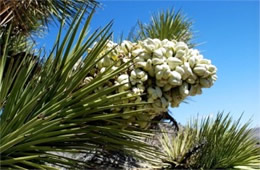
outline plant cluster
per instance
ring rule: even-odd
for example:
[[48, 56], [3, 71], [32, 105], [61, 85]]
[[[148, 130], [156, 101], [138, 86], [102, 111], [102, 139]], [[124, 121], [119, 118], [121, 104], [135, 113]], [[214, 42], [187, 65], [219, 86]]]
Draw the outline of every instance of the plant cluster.
[[178, 169], [183, 168], [197, 169], [201, 168], [206, 169], [259, 169], [260, 165], [260, 148], [256, 146], [257, 140], [252, 135], [249, 127], [249, 123], [242, 125], [240, 123], [240, 119], [236, 121], [232, 121], [232, 120], [228, 113], [225, 117], [223, 113], [219, 113], [215, 119], [207, 118], [200, 120], [197, 119], [191, 122], [175, 135], [167, 134], [167, 129], [162, 128], [163, 133], [159, 139], [162, 147], [162, 152], [165, 153], [165, 158], [162, 160], [169, 165], [169, 167]]
[[31, 0], [2, 0], [0, 3], [1, 12], [0, 13], [0, 30], [7, 29], [9, 25], [13, 25], [13, 30], [11, 34], [19, 35], [21, 34], [29, 36], [32, 32], [37, 31], [39, 32], [39, 28], [41, 28], [49, 23], [49, 21], [61, 20], [65, 17], [68, 19], [72, 19], [77, 13], [79, 9], [82, 9], [82, 6], [87, 6], [91, 9], [99, 4], [94, 0], [72, 0], [74, 1], [68, 0]]
[[[121, 120], [122, 112], [109, 112], [110, 109], [141, 105], [136, 103], [120, 104], [119, 100], [132, 98], [126, 95], [129, 92], [114, 93], [121, 85], [114, 85], [95, 92], [94, 91], [97, 87], [102, 86], [108, 81], [128, 68], [130, 62], [121, 65], [116, 69], [109, 72], [100, 73], [88, 84], [81, 84], [85, 77], [96, 65], [99, 60], [105, 56], [98, 56], [111, 36], [110, 30], [111, 23], [102, 29], [95, 32], [89, 36], [86, 34], [93, 12], [87, 19], [80, 34], [75, 38], [85, 12], [79, 12], [73, 21], [74, 24], [70, 26], [63, 39], [61, 39], [61, 30], [57, 36], [57, 41], [50, 54], [42, 62], [38, 57], [30, 56], [30, 50], [25, 51], [25, 56], [20, 56], [19, 62], [15, 62], [15, 58], [9, 58], [8, 53], [10, 40], [11, 28], [7, 32], [7, 36], [3, 37], [4, 47], [1, 51], [0, 63], [0, 139], [1, 169], [55, 169], [54, 166], [69, 168], [88, 168], [95, 167], [95, 162], [84, 162], [60, 155], [55, 153], [88, 153], [92, 151], [112, 150], [138, 156], [133, 150], [138, 150], [145, 155], [154, 152], [153, 148], [143, 142], [145, 137], [151, 136], [147, 133], [130, 125], [124, 128], [125, 122]], [[83, 65], [80, 70], [73, 70], [75, 63], [84, 56]], [[127, 115], [138, 114], [145, 110], [136, 109], [123, 114]], [[95, 41], [99, 41], [90, 52], [86, 53], [87, 49], [93, 46]], [[62, 30], [63, 24], [59, 29]], [[38, 62], [39, 68], [36, 67]]]
[[[192, 37], [191, 22], [179, 12], [171, 11], [162, 12], [152, 17], [152, 22], [148, 25], [139, 24], [140, 29], [137, 33], [137, 37], [133, 36], [133, 41], [124, 41], [119, 44], [112, 42], [111, 23], [89, 35], [88, 29], [94, 10], [87, 17], [81, 30], [79, 29], [87, 10], [95, 7], [98, 3], [94, 0], [47, 0], [43, 1], [33, 0], [1, 0], [0, 4], [1, 8], [0, 17], [0, 149], [1, 157], [0, 161], [1, 169], [56, 169], [65, 168], [70, 169], [103, 168], [114, 167], [127, 168], [129, 162], [144, 163], [145, 168], [200, 168], [204, 169], [215, 168], [259, 168], [259, 148], [254, 147], [255, 141], [250, 136], [247, 124], [241, 127], [238, 122], [233, 124], [229, 118], [219, 115], [215, 121], [211, 122], [207, 119], [200, 123], [196, 122], [182, 129], [178, 132], [174, 131], [176, 135], [168, 136], [169, 130], [157, 131], [161, 134], [160, 143], [153, 144], [148, 141], [156, 137], [151, 130], [150, 122], [155, 122], [157, 126], [159, 121], [154, 121], [156, 116], [161, 117], [166, 112], [168, 107], [177, 107], [189, 96], [201, 94], [203, 88], [210, 88], [217, 79], [216, 73], [217, 69], [208, 59], [204, 59], [198, 50], [194, 49], [190, 41]], [[42, 58], [40, 54], [34, 54], [27, 42], [29, 34], [48, 24], [49, 19], [58, 19], [61, 25], [55, 44], [49, 55]], [[65, 22], [73, 18], [66, 34], [62, 36], [62, 30]], [[84, 11], [81, 5], [87, 5]], [[84, 159], [77, 159], [83, 155]]]
[[[194, 96], [202, 93], [202, 88], [209, 88], [213, 85], [217, 78], [216, 74], [217, 68], [213, 65], [212, 65], [210, 60], [204, 58], [197, 49], [190, 48], [183, 42], [178, 42], [174, 40], [167, 40], [151, 39], [150, 38], [134, 43], [128, 41], [124, 41], [120, 44], [113, 43], [112, 41], [109, 41], [99, 56], [106, 55], [96, 65], [93, 71], [85, 79], [85, 83], [88, 83], [96, 77], [97, 73], [105, 72], [108, 69], [115, 70], [119, 66], [132, 60], [132, 65], [125, 71], [116, 76], [113, 81], [108, 81], [104, 86], [100, 86], [96, 91], [115, 84], [122, 85], [117, 91], [119, 93], [127, 91], [130, 91], [129, 96], [139, 95], [128, 100], [122, 100], [122, 103], [141, 103], [146, 102], [151, 103], [148, 105], [136, 107], [140, 109], [145, 108], [150, 108], [148, 111], [134, 117], [127, 116], [123, 116], [123, 118], [133, 121], [137, 120], [138, 124], [142, 127], [146, 127], [149, 125], [149, 121], [160, 114], [166, 112], [170, 104], [171, 107], [178, 107], [181, 102], [188, 96]], [[137, 108], [133, 107], [121, 109], [122, 112], [127, 112]], [[79, 67], [80, 62], [75, 67], [75, 69]], [[121, 111], [117, 109], [114, 111]]]

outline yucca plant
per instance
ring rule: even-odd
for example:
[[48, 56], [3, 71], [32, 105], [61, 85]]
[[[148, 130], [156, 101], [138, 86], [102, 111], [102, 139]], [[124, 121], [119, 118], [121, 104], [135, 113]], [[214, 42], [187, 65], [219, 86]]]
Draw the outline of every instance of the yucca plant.
[[[112, 24], [110, 23], [102, 29], [96, 31], [92, 34], [87, 36], [86, 32], [93, 14], [93, 10], [83, 26], [82, 30], [79, 30], [79, 26], [83, 17], [85, 12], [77, 13], [62, 41], [61, 36], [61, 32], [64, 21], [61, 25], [55, 46], [49, 56], [41, 60], [36, 57], [30, 57], [28, 50], [20, 63], [14, 62], [13, 58], [7, 65], [9, 38], [11, 29], [8, 30], [7, 36], [3, 37], [5, 44], [0, 57], [0, 136], [1, 169], [11, 168], [18, 169], [55, 169], [54, 166], [69, 168], [92, 168], [96, 165], [91, 162], [84, 162], [67, 157], [56, 153], [88, 153], [93, 150], [102, 151], [101, 149], [122, 151], [126, 154], [138, 156], [136, 149], [144, 155], [148, 155], [153, 156], [154, 150], [143, 142], [143, 138], [151, 134], [142, 131], [133, 126], [128, 125], [122, 118], [121, 120], [122, 115], [132, 115], [140, 113], [146, 109], [128, 111], [123, 113], [110, 111], [114, 108], [127, 107], [147, 104], [141, 103], [116, 104], [120, 101], [132, 97], [127, 97], [128, 92], [114, 93], [114, 91], [122, 85], [114, 85], [94, 92], [97, 87], [101, 86], [109, 80], [128, 68], [129, 62], [122, 65], [115, 70], [108, 69], [87, 84], [82, 83], [85, 77], [92, 69], [106, 54], [99, 58], [97, 58], [110, 37], [111, 37], [110, 29]], [[40, 69], [33, 70], [39, 61], [41, 65]], [[83, 62], [75, 68], [76, 63], [81, 58]], [[79, 37], [76, 38], [76, 34], [80, 31]], [[92, 51], [86, 50], [92, 46]], [[94, 47], [93, 42], [97, 42]]]
[[209, 118], [203, 119], [201, 121], [197, 119], [193, 121], [182, 131], [181, 130], [177, 136], [171, 136], [164, 133], [160, 139], [163, 150], [166, 154], [166, 156], [163, 161], [170, 164], [171, 168], [211, 169], [256, 169], [260, 167], [260, 148], [256, 146], [257, 141], [255, 140], [250, 132], [249, 123], [242, 125], [240, 123], [240, 119], [235, 122], [234, 123], [228, 113], [225, 117], [223, 113], [219, 113], [215, 119], [213, 120]]
[[68, 19], [71, 19], [83, 5], [87, 5], [90, 9], [94, 7], [99, 3], [94, 0], [72, 0], [74, 1], [68, 0], [37, 0], [2, 0], [0, 3], [0, 28], [6, 28], [12, 24], [14, 28], [14, 32], [17, 34], [23, 34], [27, 35], [41, 26], [46, 26], [50, 20], [55, 21], [55, 18], [60, 20], [64, 17]]
[[194, 133], [191, 128], [184, 128], [175, 134], [170, 134], [166, 128], [161, 128], [162, 134], [159, 138], [159, 141], [163, 150], [165, 157], [166, 158], [162, 158], [162, 161], [167, 164], [169, 164], [171, 168], [177, 168], [175, 169], [182, 168], [190, 168], [188, 161], [190, 161], [190, 153], [192, 152], [192, 148], [196, 149], [195, 148], [195, 144], [198, 142]]
[[[84, 5], [89, 11], [100, 4], [94, 0], [39, 0], [0, 0], [0, 37], [5, 37], [8, 29], [12, 24], [12, 28], [9, 34], [8, 54], [7, 54], [10, 58], [14, 58], [15, 62], [19, 62], [20, 58], [24, 58], [26, 49], [31, 45], [29, 44], [35, 43], [34, 36], [40, 36], [45, 31], [49, 24], [55, 23], [57, 24], [63, 17], [66, 21], [66, 23], [70, 23], [71, 19], [75, 16], [78, 10], [82, 10]], [[2, 38], [0, 40], [0, 48], [3, 49], [4, 47], [4, 42]], [[9, 59], [6, 61], [9, 62]]]
[[161, 40], [166, 39], [173, 40], [182, 41], [192, 46], [194, 45], [191, 41], [193, 37], [193, 33], [191, 29], [192, 24], [193, 24], [191, 20], [186, 17], [180, 10], [176, 11], [175, 9], [170, 9], [172, 10], [167, 10], [158, 12], [158, 14], [154, 14], [152, 15], [150, 23], [146, 24], [145, 24], [140, 21], [137, 23], [138, 27], [135, 33], [135, 30], [132, 30], [128, 38], [136, 41], [141, 39], [142, 40], [148, 38], [157, 38]]

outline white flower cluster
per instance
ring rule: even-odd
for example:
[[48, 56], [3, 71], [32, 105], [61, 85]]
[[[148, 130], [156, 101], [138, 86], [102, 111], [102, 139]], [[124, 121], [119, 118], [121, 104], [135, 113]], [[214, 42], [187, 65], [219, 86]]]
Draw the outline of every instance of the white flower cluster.
[[[124, 41], [119, 45], [109, 41], [102, 54], [104, 54], [113, 48], [115, 49], [106, 56], [97, 64], [96, 69], [102, 72], [117, 61], [117, 64], [112, 69], [116, 69], [119, 65], [128, 61], [134, 57], [132, 66], [128, 70], [117, 77], [113, 83], [118, 84], [125, 84], [117, 91], [122, 92], [128, 90], [133, 91], [128, 95], [141, 95], [143, 96], [136, 97], [128, 101], [123, 101], [124, 103], [141, 102], [149, 102], [153, 103], [145, 107], [152, 108], [146, 116], [139, 119], [151, 119], [155, 116], [163, 112], [167, 111], [169, 104], [173, 107], [178, 107], [181, 102], [188, 96], [192, 96], [202, 93], [202, 88], [210, 88], [217, 79], [216, 73], [217, 69], [214, 65], [212, 65], [210, 60], [204, 59], [198, 50], [189, 48], [184, 42], [170, 41], [166, 39], [162, 41], [158, 39], [146, 39], [146, 40], [135, 43], [128, 41]], [[131, 109], [127, 108], [123, 111], [127, 111]], [[91, 79], [89, 76], [87, 80]]]

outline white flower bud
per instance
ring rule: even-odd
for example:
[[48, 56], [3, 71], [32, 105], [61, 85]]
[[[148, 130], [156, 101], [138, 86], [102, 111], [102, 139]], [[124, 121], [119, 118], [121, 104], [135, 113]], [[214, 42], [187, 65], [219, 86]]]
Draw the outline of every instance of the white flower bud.
[[100, 69], [100, 73], [103, 73], [106, 69], [107, 68], [103, 67]]
[[192, 73], [189, 78], [191, 78], [195, 80], [199, 79], [198, 78], [198, 76], [192, 72]]
[[120, 75], [117, 79], [118, 83], [120, 84], [123, 83], [121, 84], [129, 82], [129, 76], [127, 74], [124, 74]]
[[170, 72], [170, 67], [165, 63], [163, 63], [162, 66], [162, 70], [165, 71], [169, 70]]
[[132, 53], [133, 56], [137, 56], [144, 52], [144, 50], [142, 49], [135, 49], [137, 50], [133, 50]]
[[209, 72], [213, 74], [215, 74], [217, 70], [217, 68], [213, 65], [208, 65], [207, 67]]
[[181, 59], [183, 61], [185, 61], [186, 57], [184, 56], [186, 56], [186, 52], [183, 50], [178, 50], [175, 55], [175, 57]]
[[146, 73], [141, 79], [142, 82], [144, 82], [148, 79], [148, 75]]
[[148, 38], [149, 39], [144, 40], [142, 44], [143, 47], [149, 52], [151, 52], [155, 50], [156, 49], [156, 45], [154, 41], [152, 39]]
[[136, 87], [132, 87], [134, 88], [132, 90], [134, 94], [139, 95], [140, 95], [140, 89]]
[[164, 79], [168, 79], [169, 78], [171, 73], [170, 69], [166, 69], [168, 70], [165, 70], [162, 78]]
[[144, 70], [149, 72], [149, 71], [153, 69], [152, 64], [152, 60], [150, 59], [148, 59], [144, 68]]
[[138, 62], [136, 63], [135, 64], [136, 68], [141, 68], [145, 69], [147, 64], [146, 62]]
[[155, 68], [155, 72], [158, 72], [163, 70], [163, 65], [156, 65]]
[[172, 42], [167, 39], [165, 39], [161, 41], [162, 46], [166, 46], [169, 42]]
[[[133, 93], [129, 93], [128, 92], [127, 97], [132, 97], [133, 95]], [[131, 99], [132, 98], [128, 99], [131, 100]]]
[[217, 75], [214, 75], [211, 77], [213, 81], [216, 81], [217, 79]]
[[74, 65], [73, 67], [73, 71], [77, 70], [79, 66], [83, 64], [82, 59], [81, 57]]
[[192, 56], [197, 56], [201, 53], [196, 49], [189, 49], [189, 54]]
[[207, 71], [205, 67], [199, 67], [197, 66], [193, 69], [194, 73], [195, 73], [199, 76], [203, 76], [206, 72]]
[[147, 60], [151, 58], [151, 54], [149, 54], [144, 52], [139, 55], [139, 56], [145, 60]]
[[[124, 40], [121, 44], [121, 47], [126, 54], [128, 52], [131, 51], [133, 46], [132, 42]], [[130, 51], [128, 51], [128, 50], [129, 50]]]
[[189, 92], [188, 87], [188, 83], [185, 83], [185, 82], [179, 87], [179, 91], [182, 97], [184, 97], [188, 96]]
[[155, 45], [156, 49], [157, 48], [161, 47], [161, 40], [160, 40], [156, 38], [154, 39], [153, 40], [153, 41]]
[[130, 88], [130, 84], [128, 83], [125, 84], [121, 87], [125, 90], [128, 90]]
[[170, 41], [166, 39], [164, 39], [161, 44], [162, 44], [163, 47], [169, 49], [174, 49], [176, 45], [177, 42], [175, 41]]
[[131, 83], [134, 85], [137, 83], [141, 83], [147, 80], [148, 79], [148, 75], [143, 71], [139, 69], [136, 69], [132, 70], [130, 78]]
[[193, 56], [189, 58], [189, 64], [192, 69], [195, 65], [196, 63], [196, 58]]
[[201, 59], [200, 61], [199, 59], [199, 64], [208, 64], [206, 65], [211, 64], [211, 61], [207, 59]]
[[93, 79], [93, 77], [89, 76], [85, 78], [84, 81], [85, 84], [89, 84]]
[[171, 69], [172, 70], [176, 68], [174, 67], [181, 65], [182, 63], [183, 62], [179, 59], [175, 57], [169, 57], [167, 60], [167, 62], [168, 64]]
[[176, 45], [176, 51], [183, 50], [183, 51], [187, 51], [188, 49], [188, 47], [186, 43], [182, 42], [178, 42]]
[[172, 78], [168, 80], [169, 84], [173, 86], [178, 86], [182, 84], [182, 80], [177, 79], [173, 78]]
[[163, 71], [158, 71], [156, 74], [156, 78], [157, 80], [161, 80], [163, 76]]
[[152, 58], [152, 61], [153, 65], [163, 64], [164, 62], [164, 60], [160, 58]]
[[109, 71], [112, 72], [113, 72], [117, 70], [119, 68], [115, 66], [112, 66], [111, 70]]
[[176, 71], [171, 71], [170, 78], [170, 79], [173, 78], [179, 80], [181, 80], [181, 74]]
[[131, 72], [131, 78], [135, 78], [133, 79], [137, 78], [136, 72], [137, 71], [133, 70]]
[[137, 57], [132, 61], [137, 62], [144, 62], [145, 61], [144, 58], [143, 58], [139, 56]]
[[202, 77], [202, 78], [206, 78], [210, 76], [211, 73], [207, 70]]
[[106, 46], [111, 49], [115, 47], [117, 44], [109, 40], [108, 39], [107, 44]]
[[182, 67], [184, 71], [184, 75], [183, 75], [182, 79], [185, 80], [192, 74], [192, 71], [190, 67], [189, 63], [185, 62], [183, 66]]
[[198, 63], [194, 66], [197, 67], [205, 67], [207, 70], [207, 66], [209, 65], [205, 64], [198, 64]]
[[127, 63], [130, 59], [128, 58], [124, 58], [122, 59], [123, 63]]
[[177, 70], [178, 74], [179, 72], [181, 76], [184, 75], [185, 72], [183, 68], [179, 66], [178, 65], [175, 69], [176, 72]]
[[154, 74], [154, 70], [152, 66], [152, 63], [148, 63], [148, 60], [146, 66], [147, 66], [146, 69], [148, 70], [148, 74], [152, 77], [154, 77], [155, 73]]
[[167, 53], [166, 51], [165, 55], [167, 58], [172, 57], [173, 57], [173, 51], [171, 50], [167, 50]]
[[163, 57], [163, 51], [165, 50], [161, 50], [164, 48], [160, 48], [153, 51], [153, 53], [154, 57], [161, 58]]
[[137, 78], [141, 78], [145, 76], [147, 74], [145, 72], [139, 69], [135, 69], [136, 75]]

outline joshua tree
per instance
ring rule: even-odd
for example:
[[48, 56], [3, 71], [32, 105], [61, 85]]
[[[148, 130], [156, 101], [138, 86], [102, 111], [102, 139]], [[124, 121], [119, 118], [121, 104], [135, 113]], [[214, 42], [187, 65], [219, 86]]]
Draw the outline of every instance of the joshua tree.
[[242, 125], [240, 123], [240, 119], [234, 123], [228, 113], [225, 117], [223, 113], [219, 113], [214, 120], [209, 118], [191, 121], [191, 123], [182, 129], [176, 136], [167, 133], [167, 128], [162, 129], [163, 134], [159, 138], [162, 147], [161, 151], [165, 154], [165, 157], [161, 159], [166, 163], [170, 165], [170, 168], [177, 169], [181, 168], [200, 169], [200, 168], [207, 169], [258, 169], [260, 166], [260, 148], [256, 146], [256, 141], [250, 132], [249, 123]]
[[166, 39], [173, 40], [182, 41], [190, 45], [190, 46], [194, 46], [195, 45], [191, 42], [193, 39], [194, 33], [192, 30], [192, 26], [193, 24], [191, 20], [184, 15], [181, 11], [181, 10], [176, 11], [173, 7], [171, 10], [167, 10], [158, 12], [158, 14], [155, 13], [152, 15], [150, 23], [147, 24], [140, 21], [137, 22], [138, 27], [133, 29], [130, 33], [128, 37], [128, 39], [136, 41], [139, 40], [143, 40], [147, 38], [157, 38], [161, 40]]
[[[36, 168], [43, 169], [48, 168], [53, 169], [52, 165], [57, 165], [61, 167], [73, 168], [96, 167], [92, 163], [88, 163], [62, 156], [56, 153], [88, 153], [93, 150], [97, 151], [103, 149], [108, 150], [120, 150], [125, 153], [135, 155], [134, 149], [149, 154], [151, 148], [139, 140], [149, 134], [143, 133], [134, 126], [125, 126], [125, 122], [119, 118], [123, 115], [119, 112], [109, 112], [110, 109], [141, 105], [136, 103], [118, 104], [119, 100], [131, 98], [126, 96], [126, 92], [114, 94], [114, 90], [123, 85], [113, 85], [95, 92], [93, 91], [127, 68], [129, 63], [123, 64], [115, 70], [110, 70], [100, 74], [88, 84], [82, 84], [85, 77], [102, 57], [98, 59], [97, 57], [111, 35], [110, 31], [111, 23], [107, 25], [104, 29], [98, 30], [91, 35], [86, 36], [86, 31], [89, 25], [93, 12], [88, 17], [78, 38], [73, 46], [72, 45], [82, 19], [84, 12], [77, 14], [63, 40], [60, 37], [61, 31], [57, 37], [57, 41], [51, 53], [42, 61], [37, 58], [27, 57], [28, 51], [19, 63], [11, 59], [7, 66], [7, 58], [9, 41], [11, 29], [5, 34], [4, 41], [4, 48], [1, 49], [0, 64], [0, 133], [1, 168], [30, 169]], [[133, 115], [143, 111], [143, 110], [134, 110], [124, 113], [126, 115]], [[75, 65], [80, 58], [84, 58], [79, 69], [74, 69]], [[41, 69], [32, 72], [36, 63], [40, 63]], [[98, 42], [91, 51], [86, 53], [87, 49], [92, 46], [95, 41]]]
[[47, 26], [49, 21], [55, 21], [56, 19], [60, 20], [65, 17], [65, 18], [69, 19], [73, 18], [79, 9], [84, 5], [88, 6], [90, 9], [99, 4], [94, 0], [48, 0], [41, 1], [37, 0], [2, 0], [0, 3], [0, 10], [1, 8], [0, 17], [0, 26], [1, 30], [8, 28], [9, 25], [12, 25], [14, 29], [12, 33], [16, 34], [23, 34], [28, 36], [32, 32], [37, 30], [40, 27]]
[[[0, 36], [2, 37], [6, 36], [7, 30], [12, 26], [9, 35], [9, 45], [6, 47], [9, 48], [8, 53], [9, 58], [13, 57], [18, 61], [17, 56], [24, 57], [23, 53], [26, 51], [25, 49], [30, 46], [31, 40], [33, 41], [32, 34], [39, 36], [48, 26], [48, 24], [55, 23], [59, 23], [62, 19], [66, 19], [66, 23], [70, 23], [71, 20], [79, 10], [83, 10], [85, 8], [91, 10], [99, 4], [94, 0], [37, 0], [0, 0]], [[3, 49], [4, 45], [3, 39], [1, 37], [0, 44], [0, 48]], [[29, 57], [30, 55], [26, 56]]]
[[[172, 160], [171, 153], [166, 156], [156, 150], [157, 148], [146, 143], [145, 139], [152, 137], [150, 123], [168, 118], [166, 114], [169, 103], [176, 108], [187, 96], [201, 94], [201, 89], [211, 87], [216, 79], [216, 67], [201, 55], [198, 50], [192, 49], [192, 40], [191, 23], [180, 12], [170, 11], [162, 12], [157, 16], [152, 16], [152, 21], [148, 26], [139, 22], [139, 29], [133, 37], [134, 42], [125, 41], [121, 44], [115, 44], [110, 41], [112, 34], [110, 30], [112, 22], [88, 36], [87, 32], [94, 10], [86, 11], [97, 5], [97, 1], [85, 0], [48, 0], [44, 1], [32, 0], [11, 1], [5, 0], [0, 2], [1, 7], [0, 24], [1, 47], [0, 57], [0, 138], [1, 168], [32, 169], [52, 169], [56, 167], [73, 168], [87, 168], [104, 167], [104, 162], [96, 161], [97, 157], [87, 158], [84, 161], [63, 155], [69, 153], [92, 155], [98, 153], [99, 157], [115, 155], [125, 159], [126, 155], [148, 161], [152, 165], [175, 165], [176, 160], [181, 162], [175, 167], [182, 167], [190, 158], [194, 158], [193, 153], [202, 150], [196, 156], [207, 162], [206, 158], [202, 156], [204, 152], [212, 156], [204, 146], [214, 147], [214, 143], [211, 145], [207, 145], [214, 137], [215, 132], [192, 129], [185, 136], [185, 140], [189, 141], [192, 136], [197, 137], [193, 132], [204, 133], [203, 137], [198, 137], [198, 145], [194, 147], [193, 143], [187, 143], [187, 148], [192, 147], [189, 151], [182, 149], [177, 159]], [[26, 42], [29, 35], [41, 27], [46, 26], [49, 20], [60, 23], [60, 30], [56, 41], [50, 54], [41, 58], [39, 54], [32, 53], [31, 48]], [[233, 131], [227, 134], [226, 140], [233, 145], [231, 138], [236, 137], [240, 140], [240, 136], [236, 134], [237, 126], [232, 126]], [[197, 168], [222, 167], [212, 163], [218, 158], [213, 157], [210, 165], [193, 164]], [[61, 33], [65, 22], [71, 22], [65, 37], [61, 40]], [[229, 127], [225, 117], [223, 124], [213, 124], [225, 132], [225, 126]], [[81, 31], [79, 28], [87, 11], [88, 15]], [[252, 143], [241, 137], [241, 141], [246, 143], [244, 149]], [[179, 144], [183, 138], [180, 134], [175, 142]], [[248, 133], [243, 126], [240, 135]], [[168, 143], [162, 142], [167, 152]], [[243, 158], [254, 154], [243, 154]], [[249, 148], [250, 153], [256, 151]], [[166, 160], [162, 163], [159, 158]], [[255, 160], [251, 156], [249, 161]], [[222, 121], [221, 116], [217, 121]], [[81, 7], [84, 3], [87, 7]], [[208, 127], [207, 121], [204, 126]], [[203, 138], [207, 139], [205, 144]], [[80, 32], [79, 37], [75, 36]]]

